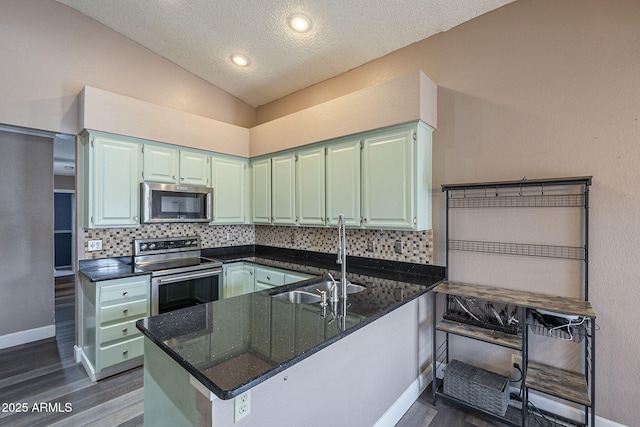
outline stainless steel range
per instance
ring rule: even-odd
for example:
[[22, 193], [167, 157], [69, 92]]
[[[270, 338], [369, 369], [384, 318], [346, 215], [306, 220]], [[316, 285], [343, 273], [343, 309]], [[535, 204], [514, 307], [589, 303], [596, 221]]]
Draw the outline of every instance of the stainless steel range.
[[200, 237], [196, 236], [189, 237], [150, 239], [134, 239], [133, 261], [137, 268], [151, 273], [151, 293], [152, 315], [156, 315], [161, 313], [186, 307], [218, 300], [221, 295], [221, 289], [222, 261], [201, 257]]

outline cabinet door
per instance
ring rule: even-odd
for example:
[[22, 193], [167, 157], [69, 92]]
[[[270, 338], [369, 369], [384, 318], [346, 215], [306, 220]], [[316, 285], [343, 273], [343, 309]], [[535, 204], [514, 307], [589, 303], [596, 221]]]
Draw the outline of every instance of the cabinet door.
[[325, 149], [323, 147], [309, 150], [301, 151], [297, 154], [296, 170], [296, 201], [297, 223], [300, 225], [317, 226], [325, 226]]
[[257, 160], [251, 162], [252, 182], [252, 222], [256, 224], [271, 224], [271, 158], [266, 158]]
[[245, 178], [246, 174], [248, 161], [246, 159], [212, 156], [212, 169], [213, 205], [213, 224], [241, 224], [246, 222], [246, 204], [247, 195]]
[[244, 282], [243, 263], [233, 263], [235, 264], [224, 265], [223, 269], [224, 269], [223, 298], [228, 298], [244, 294]]
[[143, 148], [143, 177], [145, 181], [168, 183], [178, 183], [179, 154], [179, 150], [174, 148], [150, 144], [145, 144]]
[[141, 148], [138, 143], [106, 137], [90, 136], [89, 156], [91, 157], [88, 170], [89, 190], [87, 195], [88, 209], [87, 227], [106, 227], [139, 226], [139, 185], [141, 174]]
[[281, 156], [272, 157], [272, 212], [273, 224], [284, 225], [295, 225], [296, 221], [295, 212], [295, 154], [286, 154]]
[[196, 185], [205, 187], [209, 187], [210, 172], [210, 160], [208, 154], [192, 151], [180, 150], [180, 183], [188, 185]]
[[337, 225], [339, 214], [344, 214], [346, 226], [360, 227], [361, 217], [361, 195], [360, 191], [361, 175], [361, 145], [360, 140], [351, 140], [343, 143], [333, 144], [327, 147], [326, 183], [327, 187], [326, 196], [326, 210], [327, 224], [333, 226]]
[[363, 194], [363, 226], [368, 228], [413, 229], [415, 220], [414, 216], [413, 179], [414, 173], [412, 160], [413, 156], [413, 139], [415, 126], [410, 126], [374, 134], [364, 139], [362, 164]]

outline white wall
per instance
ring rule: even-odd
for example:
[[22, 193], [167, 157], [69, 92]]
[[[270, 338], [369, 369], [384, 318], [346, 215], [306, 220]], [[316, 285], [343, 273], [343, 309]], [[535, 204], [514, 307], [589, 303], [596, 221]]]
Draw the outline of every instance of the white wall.
[[4, 175], [3, 184], [0, 189], [0, 348], [9, 347], [27, 342], [50, 337], [55, 334], [54, 320], [53, 233], [53, 139], [0, 131], [0, 169]]

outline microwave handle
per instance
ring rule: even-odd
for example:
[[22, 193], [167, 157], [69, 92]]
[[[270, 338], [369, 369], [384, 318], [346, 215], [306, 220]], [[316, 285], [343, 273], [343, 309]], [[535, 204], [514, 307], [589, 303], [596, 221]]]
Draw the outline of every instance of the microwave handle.
[[201, 278], [217, 275], [221, 273], [221, 269], [217, 269], [215, 270], [210, 270], [206, 272], [200, 273], [196, 273], [188, 275], [180, 275], [176, 277], [169, 278], [163, 279], [158, 279], [158, 284], [166, 284], [178, 282], [186, 280]]

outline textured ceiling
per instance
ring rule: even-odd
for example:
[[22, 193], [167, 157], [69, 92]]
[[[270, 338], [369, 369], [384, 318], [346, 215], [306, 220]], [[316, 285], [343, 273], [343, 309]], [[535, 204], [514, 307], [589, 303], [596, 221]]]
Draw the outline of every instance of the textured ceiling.
[[[393, 51], [448, 29], [509, 3], [513, 0], [216, 0], [55, 0], [73, 8], [233, 95], [256, 107], [340, 74]], [[312, 18], [312, 30], [302, 34], [295, 33], [287, 25], [288, 18], [297, 12]], [[250, 66], [240, 69], [230, 62], [232, 53], [242, 53], [250, 59]]]

